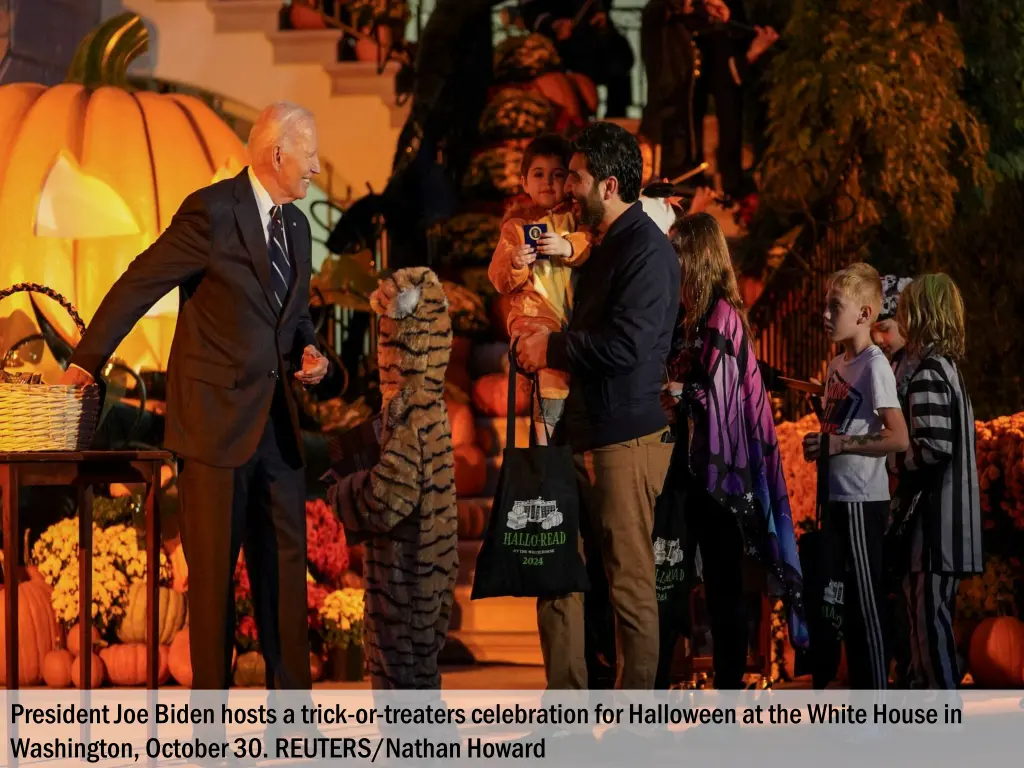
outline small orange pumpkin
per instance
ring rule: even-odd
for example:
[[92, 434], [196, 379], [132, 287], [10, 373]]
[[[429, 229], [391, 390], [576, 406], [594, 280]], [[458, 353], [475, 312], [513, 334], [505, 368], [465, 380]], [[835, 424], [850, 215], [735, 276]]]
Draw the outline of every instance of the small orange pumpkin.
[[[143, 643], [124, 643], [112, 645], [100, 651], [100, 657], [104, 663], [108, 678], [113, 685], [124, 686], [146, 685], [147, 681], [147, 646]], [[162, 644], [159, 648], [158, 677], [158, 684], [164, 684], [170, 677], [168, 664], [169, 652], [168, 646]]]
[[458, 499], [458, 538], [466, 540], [477, 540], [482, 538], [488, 520], [490, 503], [484, 499]]
[[[495, 417], [504, 417], [508, 415], [508, 375], [499, 373], [484, 376], [474, 382], [472, 390], [472, 399], [474, 407], [480, 415]], [[532, 392], [531, 381], [524, 376], [517, 374], [516, 391], [516, 415], [525, 416], [530, 413], [530, 400]]]
[[487, 476], [486, 458], [482, 450], [474, 444], [468, 444], [455, 447], [454, 465], [455, 482], [457, 495], [461, 497], [471, 497], [480, 494], [486, 484]]
[[971, 673], [976, 683], [982, 688], [1014, 688], [1020, 686], [1024, 672], [1024, 622], [1014, 617], [1004, 616], [986, 618], [981, 622], [971, 638], [969, 654], [969, 664]]
[[[68, 633], [67, 642], [67, 648], [76, 657], [80, 654], [81, 636], [80, 623], [76, 622], [71, 628]], [[95, 652], [101, 641], [101, 637], [96, 627], [92, 626], [91, 630], [92, 640], [92, 647]]]
[[326, 22], [323, 15], [316, 8], [314, 4], [311, 0], [294, 0], [291, 4], [289, 10], [289, 19], [293, 28], [297, 30], [321, 30], [327, 28]]
[[467, 403], [458, 403], [451, 400], [445, 400], [450, 424], [453, 448], [461, 445], [474, 443], [476, 438], [476, 432], [472, 408]]
[[[91, 660], [91, 667], [90, 671], [91, 683], [91, 688], [97, 688], [103, 685], [105, 677], [105, 665], [101, 658], [94, 653], [90, 654]], [[76, 688], [82, 688], [81, 672], [82, 656], [77, 656], [74, 660], [71, 666], [71, 678], [72, 682]]]
[[73, 654], [65, 648], [51, 650], [44, 658], [42, 675], [46, 686], [53, 688], [67, 688], [71, 683], [71, 669], [74, 658]]
[[[475, 422], [476, 428], [476, 443], [484, 452], [488, 458], [500, 456], [507, 445], [507, 418], [494, 418], [478, 417]], [[516, 445], [523, 447], [528, 445], [531, 422], [530, 417], [516, 417], [515, 422], [515, 433]]]

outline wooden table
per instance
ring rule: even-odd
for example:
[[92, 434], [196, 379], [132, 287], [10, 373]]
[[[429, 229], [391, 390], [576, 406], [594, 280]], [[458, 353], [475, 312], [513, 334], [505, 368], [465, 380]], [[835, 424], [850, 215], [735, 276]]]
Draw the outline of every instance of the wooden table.
[[78, 489], [79, 507], [79, 574], [81, 679], [83, 688], [91, 688], [92, 619], [92, 487], [97, 484], [118, 483], [145, 483], [147, 487], [145, 506], [147, 567], [146, 573], [147, 687], [152, 690], [158, 687], [159, 640], [159, 575], [160, 529], [158, 497], [160, 488], [160, 468], [171, 456], [169, 452], [154, 450], [0, 453], [0, 493], [2, 501], [5, 569], [6, 651], [7, 688], [13, 690], [19, 686], [18, 653], [18, 585], [15, 576], [18, 563], [19, 539], [18, 498], [20, 488], [38, 486], [73, 486]]

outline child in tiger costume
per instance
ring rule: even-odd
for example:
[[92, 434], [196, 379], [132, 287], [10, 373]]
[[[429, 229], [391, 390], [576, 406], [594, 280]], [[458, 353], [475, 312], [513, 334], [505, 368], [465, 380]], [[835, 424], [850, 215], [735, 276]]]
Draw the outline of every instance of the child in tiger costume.
[[402, 269], [381, 284], [369, 300], [379, 322], [378, 361], [382, 394], [381, 457], [373, 469], [349, 475], [329, 490], [329, 501], [347, 529], [367, 538], [363, 572], [367, 581], [364, 647], [374, 689], [440, 689], [438, 655], [445, 641], [454, 600], [453, 592], [457, 573], [457, 517], [453, 451], [449, 422], [443, 397], [445, 372], [450, 356], [452, 333], [446, 296], [436, 275], [427, 268]]

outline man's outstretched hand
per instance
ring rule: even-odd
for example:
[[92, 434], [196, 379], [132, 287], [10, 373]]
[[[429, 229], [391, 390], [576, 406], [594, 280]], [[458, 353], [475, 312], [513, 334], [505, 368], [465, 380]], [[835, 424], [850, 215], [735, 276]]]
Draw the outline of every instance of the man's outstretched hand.
[[71, 365], [67, 369], [56, 384], [66, 386], [86, 386], [94, 383], [93, 376], [81, 368]]
[[308, 386], [318, 384], [324, 377], [328, 371], [329, 363], [328, 359], [313, 345], [307, 345], [304, 350], [302, 360], [302, 369], [295, 373], [295, 378], [301, 383]]

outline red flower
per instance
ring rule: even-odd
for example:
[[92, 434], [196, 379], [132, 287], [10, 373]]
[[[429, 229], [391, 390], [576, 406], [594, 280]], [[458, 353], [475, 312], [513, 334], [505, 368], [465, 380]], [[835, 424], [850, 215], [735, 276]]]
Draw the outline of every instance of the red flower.
[[334, 588], [340, 588], [343, 575], [349, 566], [349, 556], [344, 529], [339, 523], [330, 507], [322, 499], [306, 503], [307, 553], [307, 557], [311, 573], [317, 580]]
[[332, 591], [323, 585], [307, 582], [307, 607], [309, 627], [310, 631], [320, 631], [322, 627], [322, 621], [319, 611], [322, 606], [327, 595]]

